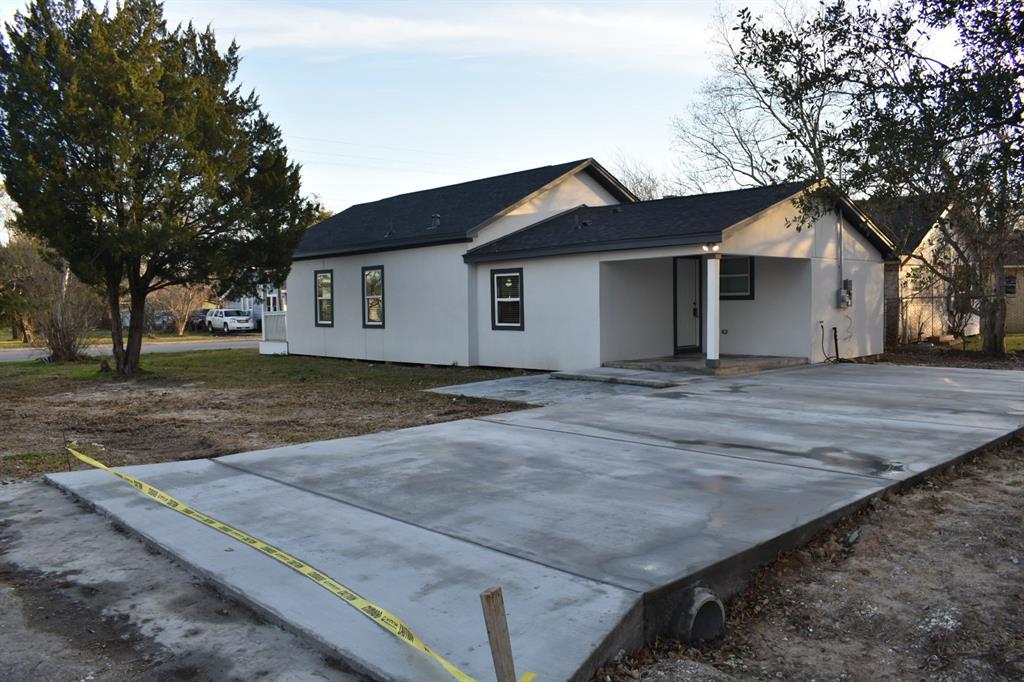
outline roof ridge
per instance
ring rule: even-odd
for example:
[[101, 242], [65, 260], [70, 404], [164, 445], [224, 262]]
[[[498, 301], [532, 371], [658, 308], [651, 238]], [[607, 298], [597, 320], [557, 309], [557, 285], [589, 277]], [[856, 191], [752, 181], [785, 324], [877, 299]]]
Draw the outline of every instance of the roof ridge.
[[775, 189], [790, 186], [808, 186], [816, 182], [812, 180], [805, 180], [803, 181], [793, 181], [753, 187], [740, 188], [731, 190], [722, 190], [711, 192], [667, 196], [662, 198], [636, 202], [633, 204], [644, 204], [661, 201], [690, 198], [705, 197], [733, 193], [749, 192], [753, 191]]
[[475, 183], [528, 173], [541, 170], [565, 166], [570, 169], [594, 159], [589, 157], [579, 160], [524, 169], [470, 180], [411, 191], [351, 205], [344, 209], [341, 213], [358, 206], [365, 206], [408, 196], [452, 188]]

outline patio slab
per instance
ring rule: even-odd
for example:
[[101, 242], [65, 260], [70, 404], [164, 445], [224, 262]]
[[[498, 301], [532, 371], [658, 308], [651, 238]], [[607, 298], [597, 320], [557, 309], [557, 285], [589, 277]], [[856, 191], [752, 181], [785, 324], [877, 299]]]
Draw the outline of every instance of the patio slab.
[[[684, 592], [699, 581], [726, 595], [740, 588], [749, 569], [800, 542], [879, 492], [956, 459], [1024, 427], [1024, 372], [841, 365], [805, 367], [731, 379], [708, 377], [665, 389], [570, 402], [509, 414], [228, 456], [217, 460], [131, 467], [132, 473], [307, 560], [407, 620], [424, 639], [471, 675], [490, 680], [492, 674], [477, 594], [490, 585], [502, 585], [511, 621], [513, 647], [520, 670], [536, 670], [542, 679], [589, 679], [596, 665], [617, 653], [670, 631]], [[316, 640], [359, 669], [378, 679], [445, 679], [440, 669], [274, 561], [231, 541], [147, 500], [107, 473], [90, 471], [50, 475], [50, 480], [106, 511], [242, 600]]]

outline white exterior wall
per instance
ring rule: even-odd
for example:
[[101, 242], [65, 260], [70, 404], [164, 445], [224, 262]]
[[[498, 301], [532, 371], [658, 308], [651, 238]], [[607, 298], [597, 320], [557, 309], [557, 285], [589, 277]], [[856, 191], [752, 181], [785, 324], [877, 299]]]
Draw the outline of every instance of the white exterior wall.
[[[557, 313], [544, 303], [546, 294], [568, 288], [549, 270], [540, 267], [538, 279], [525, 277], [527, 332], [500, 331], [497, 338], [490, 337], [490, 313], [489, 266], [467, 265], [461, 258], [466, 251], [576, 206], [613, 204], [618, 201], [586, 172], [570, 176], [481, 229], [472, 242], [294, 262], [288, 280], [288, 349], [293, 354], [385, 361], [545, 368], [552, 359], [550, 350], [538, 353], [528, 349], [547, 328], [568, 329]], [[385, 328], [362, 328], [361, 267], [384, 265]], [[314, 323], [314, 271], [333, 269], [335, 318], [333, 327], [317, 327]], [[589, 348], [562, 352], [561, 358], [580, 353], [593, 365], [597, 363], [597, 313], [596, 260], [589, 256], [594, 330]], [[486, 287], [477, 288], [480, 277]], [[508, 360], [498, 359], [508, 352]]]
[[473, 243], [467, 246], [466, 251], [537, 223], [547, 218], [584, 204], [591, 206], [611, 205], [619, 203], [616, 199], [585, 171], [567, 178], [539, 195], [517, 207], [505, 215], [484, 226], [474, 237]]
[[806, 330], [811, 312], [811, 260], [802, 259], [754, 257], [754, 298], [750, 300], [736, 300], [724, 299], [720, 301], [720, 354], [766, 355], [810, 358]]
[[[453, 244], [341, 257], [295, 261], [288, 279], [288, 316], [287, 327], [289, 352], [293, 354], [432, 364], [470, 364], [469, 356], [467, 267], [461, 259], [467, 244]], [[384, 328], [362, 328], [362, 266], [384, 266]], [[314, 270], [333, 269], [334, 327], [317, 327], [314, 323]]]
[[842, 220], [843, 248], [843, 278], [853, 280], [853, 304], [844, 310], [836, 307], [837, 291], [840, 285], [836, 215], [832, 214], [821, 218], [815, 226], [816, 255], [812, 262], [812, 303], [811, 332], [815, 340], [812, 344], [812, 362], [825, 361], [821, 346], [821, 320], [825, 329], [825, 350], [831, 356], [835, 351], [831, 339], [833, 326], [837, 328], [840, 356], [844, 358], [858, 357], [882, 353], [884, 343], [884, 265], [881, 255], [864, 236], [846, 221]]
[[[601, 362], [600, 351], [601, 334], [599, 296], [600, 286], [598, 260], [592, 254], [479, 264], [476, 269], [478, 349], [476, 365], [540, 369], [575, 369], [598, 366]], [[492, 329], [490, 282], [491, 270], [523, 268], [523, 298], [524, 330]]]
[[668, 356], [674, 354], [674, 336], [673, 257], [625, 261], [600, 262], [600, 362]]
[[[818, 218], [813, 224], [798, 231], [792, 222], [787, 228], [787, 219], [794, 220], [798, 210], [788, 202], [783, 202], [740, 224], [725, 231], [721, 253], [810, 259], [809, 307], [803, 324], [806, 334], [802, 347], [807, 350], [784, 354], [810, 358], [812, 362], [823, 362], [820, 321], [824, 324], [826, 335], [826, 351], [832, 355], [831, 326], [837, 327], [841, 356], [848, 358], [882, 353], [884, 334], [884, 295], [883, 288], [884, 266], [881, 255], [859, 231], [833, 211]], [[845, 309], [836, 308], [837, 291], [840, 287], [838, 224], [842, 223], [844, 277], [853, 281], [853, 305]], [[723, 352], [740, 352], [726, 346], [727, 342], [723, 336]], [[756, 302], [769, 303], [755, 290]]]

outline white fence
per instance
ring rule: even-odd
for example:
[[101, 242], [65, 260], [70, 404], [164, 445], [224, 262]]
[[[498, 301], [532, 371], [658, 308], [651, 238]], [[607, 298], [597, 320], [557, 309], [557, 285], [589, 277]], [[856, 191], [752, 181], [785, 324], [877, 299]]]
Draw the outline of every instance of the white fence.
[[264, 312], [262, 321], [263, 337], [263, 341], [278, 341], [282, 342], [286, 341], [286, 312]]

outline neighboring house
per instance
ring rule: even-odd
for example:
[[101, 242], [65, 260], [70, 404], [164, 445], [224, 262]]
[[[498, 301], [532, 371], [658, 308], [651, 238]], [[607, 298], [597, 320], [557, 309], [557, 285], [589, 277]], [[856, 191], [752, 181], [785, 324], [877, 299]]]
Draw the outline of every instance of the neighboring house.
[[257, 324], [257, 330], [262, 329], [264, 313], [268, 312], [272, 313], [283, 312], [286, 306], [286, 295], [284, 289], [280, 289], [268, 284], [258, 284], [253, 294], [233, 298], [230, 291], [224, 296], [220, 307], [243, 310], [251, 313]]
[[641, 202], [592, 158], [412, 193], [354, 206], [311, 228], [298, 246], [288, 281], [287, 353], [402, 362], [513, 367], [555, 370], [593, 367], [607, 362], [671, 356], [677, 353], [705, 353], [708, 366], [717, 366], [721, 353], [795, 357], [819, 363], [832, 353], [833, 327], [842, 357], [874, 355], [883, 351], [883, 262], [893, 242], [850, 202], [845, 200], [800, 231], [792, 223], [798, 212], [791, 200], [809, 188], [802, 183]]
[[938, 224], [947, 217], [948, 209], [905, 197], [898, 200], [882, 202], [866, 201], [864, 207], [880, 226], [887, 229], [892, 235], [896, 246], [894, 256], [886, 266], [885, 298], [886, 345], [915, 343], [925, 341], [951, 340], [956, 336], [970, 336], [980, 333], [979, 316], [970, 312], [970, 301], [952, 287], [947, 280], [936, 275], [925, 263], [941, 267], [948, 272], [948, 264], [955, 260]]

